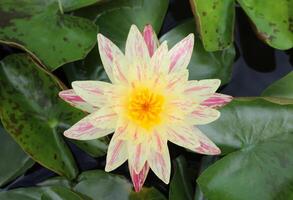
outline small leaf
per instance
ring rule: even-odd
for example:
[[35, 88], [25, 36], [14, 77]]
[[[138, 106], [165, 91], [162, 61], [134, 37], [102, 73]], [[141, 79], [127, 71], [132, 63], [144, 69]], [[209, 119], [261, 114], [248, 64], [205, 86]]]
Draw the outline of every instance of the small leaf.
[[198, 182], [206, 198], [216, 200], [248, 200], [252, 199], [257, 200], [287, 200], [292, 195], [293, 165], [293, 159], [291, 155], [293, 154], [293, 128], [292, 124], [293, 118], [293, 105], [281, 105], [268, 102], [262, 99], [257, 99], [253, 100], [236, 100], [221, 109], [221, 118], [209, 125], [201, 126], [202, 131], [206, 134], [224, 150], [228, 155], [218, 161], [200, 175]]
[[0, 125], [0, 156], [1, 160], [0, 165], [0, 186], [2, 186], [12, 180], [21, 175], [28, 169], [33, 166], [34, 162], [34, 161], [30, 159], [28, 155], [26, 155], [23, 151], [15, 142], [5, 131]]
[[[212, 52], [208, 52], [204, 49], [201, 41], [197, 35], [195, 35], [195, 41], [194, 48], [191, 60], [188, 67], [189, 71], [189, 79], [194, 80], [206, 79], [213, 78], [217, 78], [221, 79], [223, 85], [224, 84], [228, 83], [230, 79], [232, 71], [232, 65], [234, 61], [235, 55], [235, 50], [233, 46], [221, 51]], [[176, 27], [161, 37], [160, 40], [161, 42], [167, 39], [168, 43], [169, 49], [183, 38], [190, 33], [196, 33], [195, 28], [194, 21], [191, 19]]]

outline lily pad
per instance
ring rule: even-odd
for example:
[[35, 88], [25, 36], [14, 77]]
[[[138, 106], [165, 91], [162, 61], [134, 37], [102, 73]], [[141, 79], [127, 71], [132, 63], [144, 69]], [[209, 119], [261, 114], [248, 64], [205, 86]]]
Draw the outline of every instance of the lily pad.
[[52, 71], [56, 69], [63, 64], [84, 58], [96, 43], [96, 39], [97, 27], [90, 21], [86, 19], [74, 16], [64, 15], [60, 13], [57, 1], [55, 1], [47, 6], [45, 6], [39, 1], [21, 1], [16, 7], [14, 1], [10, 0], [5, 0], [0, 2], [0, 16], [1, 20], [0, 25], [0, 43], [6, 44], [20, 48], [29, 53], [45, 67]]
[[[205, 50], [201, 41], [197, 34], [195, 36], [195, 40], [194, 49], [191, 60], [188, 67], [189, 71], [189, 79], [194, 80], [213, 78], [217, 78], [221, 79], [223, 85], [224, 84], [228, 83], [231, 77], [232, 70], [232, 66], [234, 61], [235, 55], [235, 50], [233, 46], [221, 51], [209, 52]], [[190, 33], [196, 33], [194, 22], [192, 19], [187, 20], [187, 21], [171, 30], [160, 38], [161, 42], [167, 39], [169, 48], [171, 48], [175, 44], [185, 37]]]
[[215, 142], [220, 146], [226, 156], [218, 161], [202, 173], [199, 178], [198, 182], [206, 198], [216, 200], [248, 200], [252, 199], [259, 200], [276, 200], [287, 200], [293, 197], [292, 189], [293, 177], [293, 172], [292, 168], [293, 164], [293, 128], [292, 124], [293, 118], [293, 105], [281, 105], [272, 103], [262, 99], [256, 99], [254, 100], [236, 100], [221, 109], [221, 115], [220, 119], [208, 125], [201, 126], [201, 129]]
[[[46, 167], [61, 175], [65, 175], [68, 178], [74, 178], [78, 172], [72, 155], [62, 137], [63, 131], [86, 115], [85, 114], [66, 103], [57, 96], [60, 89], [60, 84], [55, 77], [45, 71], [41, 68], [37, 66], [29, 56], [24, 54], [14, 54], [2, 60], [1, 64], [0, 83], [1, 81], [0, 100], [2, 106], [1, 113], [1, 117], [4, 127], [13, 137], [18, 144], [35, 160]], [[101, 145], [101, 141], [95, 140], [91, 141], [77, 141], [78, 145], [84, 150], [92, 154], [99, 156], [105, 154], [105, 148], [101, 149], [97, 148]]]
[[131, 192], [129, 199], [130, 200], [167, 200], [165, 196], [162, 194], [156, 189], [152, 187], [153, 188], [141, 188], [143, 189], [139, 192]]
[[4, 129], [0, 126], [0, 156], [1, 160], [0, 165], [0, 186], [2, 186], [10, 181], [23, 174], [27, 170], [31, 167], [33, 166], [34, 162], [33, 160], [29, 158], [29, 156], [25, 154], [21, 148], [15, 142], [8, 133], [6, 133]]

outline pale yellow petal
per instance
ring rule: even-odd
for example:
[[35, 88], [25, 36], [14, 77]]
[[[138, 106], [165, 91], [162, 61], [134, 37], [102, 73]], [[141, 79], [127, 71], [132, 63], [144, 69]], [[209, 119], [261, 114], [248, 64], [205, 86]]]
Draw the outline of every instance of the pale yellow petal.
[[86, 112], [91, 113], [97, 110], [98, 108], [88, 103], [83, 99], [75, 93], [73, 89], [69, 89], [71, 90], [66, 90], [59, 92], [59, 97], [63, 99], [63, 100], [67, 102], [71, 105]]
[[99, 51], [102, 62], [105, 70], [110, 80], [111, 80], [114, 84], [115, 80], [113, 76], [113, 62], [114, 58], [120, 57], [124, 55], [123, 54], [118, 47], [107, 38], [102, 35], [103, 34], [99, 34], [97, 35]]
[[169, 68], [169, 72], [171, 73], [172, 72], [178, 71], [186, 69], [190, 61], [192, 54], [194, 43], [194, 36], [193, 34], [189, 34], [189, 35], [175, 45], [169, 52], [169, 54], [171, 61]]
[[74, 92], [88, 103], [92, 105], [97, 107], [101, 107], [108, 103], [109, 103], [109, 98], [112, 93], [113, 87], [113, 85], [109, 83], [98, 81], [76, 81], [72, 82], [72, 85]]
[[196, 127], [194, 125], [193, 130], [193, 131], [198, 138], [200, 144], [201, 145], [194, 150], [194, 151], [198, 153], [209, 155], [217, 155], [221, 153], [221, 150], [205, 135]]
[[118, 137], [115, 137], [116, 132], [113, 136], [108, 147], [105, 171], [109, 172], [115, 169], [121, 165], [126, 161], [128, 157], [127, 142], [128, 141], [122, 140]]
[[149, 24], [144, 27], [143, 36], [149, 52], [149, 55], [152, 56], [159, 45], [159, 42], [155, 32], [150, 24]]
[[201, 125], [210, 123], [216, 120], [220, 117], [220, 113], [219, 111], [212, 108], [211, 108], [204, 106], [198, 106], [190, 113], [189, 114], [187, 120], [188, 123], [195, 125]]
[[184, 125], [186, 126], [171, 126], [167, 128], [167, 130], [168, 140], [173, 143], [182, 147], [195, 151], [196, 148], [200, 146], [199, 140], [197, 135], [194, 133], [193, 128], [193, 127], [189, 125]]
[[184, 94], [188, 96], [186, 97], [193, 100], [191, 101], [194, 101], [194, 103], [199, 104], [206, 99], [212, 96], [216, 91], [220, 85], [221, 81], [218, 79], [204, 79], [206, 80], [195, 81], [197, 80], [188, 81], [185, 86], [185, 89]]
[[147, 159], [148, 153], [148, 149], [149, 147], [145, 142], [137, 143], [130, 140], [128, 142], [128, 153], [129, 157], [128, 159], [129, 165], [131, 165], [133, 169], [134, 169], [136, 173], [139, 173], [142, 169]]
[[87, 140], [99, 138], [114, 132], [117, 122], [117, 115], [113, 110], [113, 109], [108, 107], [104, 107], [94, 112], [84, 118], [75, 124], [69, 129], [64, 132], [64, 136], [74, 139], [83, 140]]
[[148, 157], [148, 163], [153, 172], [164, 182], [167, 184], [169, 183], [170, 177], [171, 168], [170, 157], [168, 148], [167, 143], [167, 139], [163, 137], [159, 137], [161, 136], [159, 135], [163, 133], [154, 132], [153, 134], [152, 132], [152, 144], [150, 147], [150, 151]]
[[145, 60], [150, 59], [149, 53], [144, 39], [142, 35], [138, 29], [135, 25], [132, 25], [129, 32], [126, 43], [125, 52], [126, 57], [131, 61], [133, 59], [140, 59]]

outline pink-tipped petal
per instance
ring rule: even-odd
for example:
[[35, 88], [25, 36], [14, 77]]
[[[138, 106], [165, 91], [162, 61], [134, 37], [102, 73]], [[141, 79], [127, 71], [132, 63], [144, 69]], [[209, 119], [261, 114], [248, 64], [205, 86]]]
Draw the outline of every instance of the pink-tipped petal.
[[198, 138], [200, 145], [200, 146], [194, 149], [194, 151], [201, 154], [210, 155], [217, 155], [221, 153], [221, 150], [206, 136], [196, 127], [194, 125], [193, 129], [194, 133]]
[[142, 35], [138, 29], [135, 25], [132, 25], [129, 32], [126, 43], [125, 52], [126, 57], [131, 61], [131, 60], [136, 59], [148, 60], [150, 58], [147, 46], [146, 45], [145, 41]]
[[220, 117], [220, 113], [219, 111], [212, 108], [211, 108], [204, 106], [198, 106], [189, 114], [188, 118], [188, 122], [194, 125], [201, 125], [210, 123], [216, 120]]
[[142, 188], [148, 174], [150, 168], [147, 162], [146, 162], [143, 167], [141, 171], [138, 173], [137, 174], [133, 167], [130, 166], [132, 165], [129, 165], [129, 169], [132, 181], [134, 186], [135, 192], [139, 192]]
[[187, 126], [175, 126], [167, 128], [168, 140], [175, 144], [188, 149], [193, 150], [200, 146], [200, 144], [197, 136], [194, 134], [192, 126]]
[[167, 144], [167, 140], [158, 136], [153, 136], [152, 139], [152, 146], [150, 147], [150, 151], [148, 157], [148, 163], [153, 172], [164, 182], [167, 184], [169, 183], [170, 177], [171, 168], [170, 157]]
[[68, 89], [70, 90], [66, 90], [59, 92], [59, 97], [63, 99], [63, 100], [67, 102], [71, 105], [86, 112], [91, 113], [97, 110], [98, 108], [88, 103], [75, 93], [73, 89]]
[[64, 135], [69, 138], [81, 140], [87, 140], [99, 138], [114, 132], [116, 126], [117, 120], [117, 113], [114, 112], [111, 108], [107, 107], [104, 107], [94, 112], [85, 117], [75, 124], [69, 129], [64, 132]]
[[101, 107], [109, 102], [107, 101], [112, 93], [112, 91], [113, 85], [109, 83], [98, 81], [76, 81], [72, 82], [72, 85], [74, 92], [88, 103], [94, 106]]
[[151, 25], [149, 24], [144, 27], [143, 36], [149, 52], [149, 55], [152, 56], [157, 48], [159, 44], [159, 42], [155, 32], [154, 31]]
[[228, 95], [217, 93], [214, 94], [210, 97], [202, 102], [201, 105], [206, 106], [213, 108], [217, 108], [221, 107], [225, 105], [231, 101], [232, 101], [233, 97]]
[[193, 103], [199, 104], [203, 101], [207, 99], [213, 95], [220, 85], [221, 81], [218, 79], [204, 79], [206, 80], [195, 81], [197, 80], [188, 81], [185, 87], [184, 94], [188, 96], [188, 98], [193, 100], [195, 102]]
[[169, 68], [169, 72], [173, 72], [179, 70], [186, 69], [190, 61], [192, 54], [194, 43], [194, 35], [192, 34], [190, 34], [182, 40], [173, 47], [169, 52], [170, 57], [171, 61]]
[[108, 148], [107, 154], [105, 171], [109, 172], [115, 169], [121, 165], [126, 161], [128, 157], [127, 146], [127, 142], [124, 140], [119, 139], [119, 137], [115, 137], [116, 133], [115, 131], [113, 138], [112, 138]]
[[123, 54], [118, 47], [107, 38], [101, 34], [99, 34], [97, 35], [99, 51], [102, 62], [105, 70], [108, 76], [112, 83], [113, 83], [117, 80], [114, 79], [113, 70], [113, 62], [114, 58], [117, 58], [125, 56]]

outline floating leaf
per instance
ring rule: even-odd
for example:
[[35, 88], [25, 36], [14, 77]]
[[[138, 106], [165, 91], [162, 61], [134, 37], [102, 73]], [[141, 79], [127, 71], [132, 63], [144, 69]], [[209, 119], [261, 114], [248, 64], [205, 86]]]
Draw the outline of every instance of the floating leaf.
[[220, 119], [208, 125], [202, 126], [201, 129], [221, 147], [224, 153], [230, 153], [210, 167], [200, 175], [198, 182], [206, 198], [216, 200], [248, 200], [252, 199], [257, 200], [276, 200], [287, 200], [293, 197], [292, 190], [293, 172], [292, 168], [293, 164], [293, 128], [292, 124], [293, 118], [293, 105], [281, 105], [268, 102], [262, 99], [256, 99], [254, 100], [236, 100], [221, 109], [221, 115]]
[[84, 58], [93, 47], [96, 42], [97, 27], [90, 21], [86, 19], [74, 16], [64, 15], [60, 14], [57, 1], [45, 7], [40, 1], [22, 1], [16, 6], [13, 0], [5, 0], [0, 2], [0, 16], [1, 20], [0, 25], [0, 43], [2, 43], [18, 47], [28, 52], [37, 60], [50, 70], [53, 70], [66, 63]]
[[33, 166], [34, 162], [34, 161], [30, 159], [28, 155], [26, 155], [23, 151], [15, 142], [4, 130], [0, 125], [0, 156], [1, 160], [0, 165], [0, 186], [2, 186], [12, 180], [21, 175], [28, 169]]
[[[235, 50], [233, 46], [221, 51], [211, 52], [207, 52], [204, 48], [200, 40], [196, 35], [194, 49], [192, 57], [188, 67], [189, 71], [189, 79], [193, 80], [195, 79], [200, 80], [198, 79], [218, 78], [222, 80], [222, 84], [225, 84], [229, 82], [231, 76], [232, 66], [235, 56]], [[161, 41], [167, 40], [169, 48], [170, 48], [184, 37], [191, 33], [195, 33], [195, 28], [194, 21], [190, 19], [184, 23], [176, 27], [161, 37], [160, 40]]]

